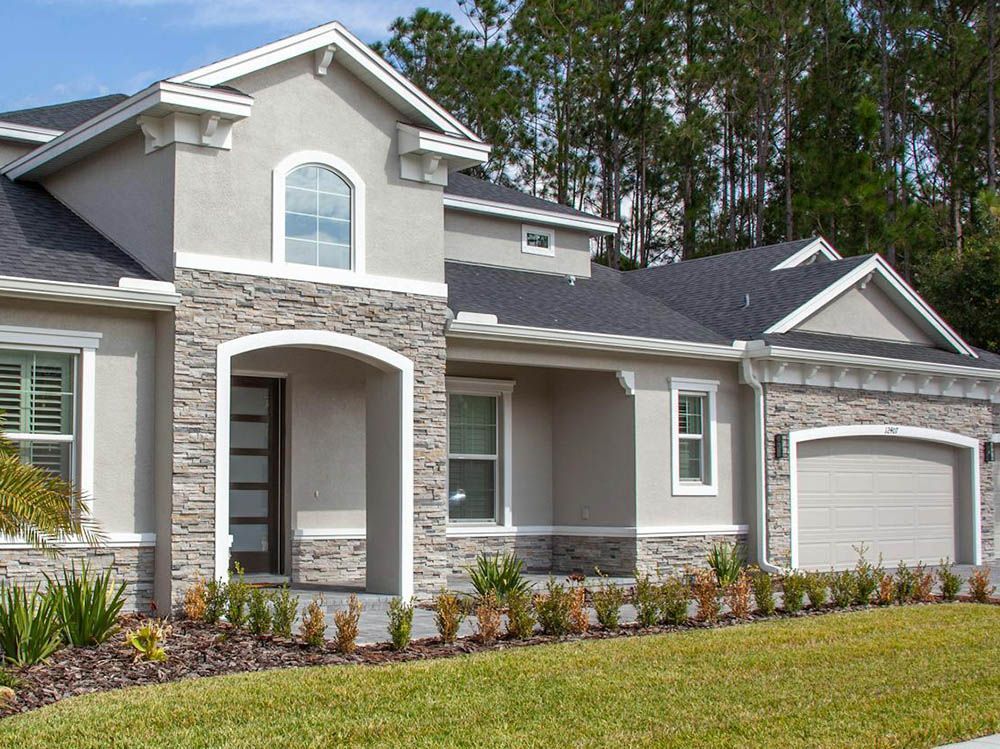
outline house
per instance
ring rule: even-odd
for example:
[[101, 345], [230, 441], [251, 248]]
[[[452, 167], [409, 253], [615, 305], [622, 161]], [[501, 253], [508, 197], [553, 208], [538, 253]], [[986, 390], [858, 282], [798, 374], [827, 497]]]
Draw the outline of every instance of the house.
[[258, 579], [325, 585], [362, 584], [370, 591], [407, 595], [434, 592], [482, 551], [515, 550], [534, 570], [670, 570], [702, 562], [714, 542], [739, 541], [763, 568], [827, 568], [853, 564], [858, 543], [887, 560], [977, 563], [996, 558], [994, 442], [1000, 429], [1000, 356], [971, 347], [878, 256], [843, 258], [823, 238], [809, 239], [631, 272], [617, 272], [591, 263], [591, 240], [618, 230], [613, 222], [467, 176], [460, 171], [484, 162], [491, 148], [337, 23], [331, 23], [151, 85], [140, 92], [0, 114], [0, 407], [25, 458], [79, 482], [109, 540], [105, 549], [67, 543], [63, 559], [49, 559], [11, 537], [0, 542], [0, 566], [6, 579], [28, 579], [83, 555], [114, 566], [132, 584], [133, 606], [173, 607], [196, 576], [225, 576], [236, 561]]

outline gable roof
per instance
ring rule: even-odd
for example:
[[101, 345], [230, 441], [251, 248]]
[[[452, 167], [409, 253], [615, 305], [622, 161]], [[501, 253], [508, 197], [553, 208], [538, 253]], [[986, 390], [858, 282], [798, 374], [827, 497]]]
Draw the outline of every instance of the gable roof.
[[99, 97], [77, 100], [58, 104], [5, 112], [0, 113], [0, 122], [6, 122], [52, 130], [65, 131], [71, 129], [96, 116], [127, 98], [125, 94], [112, 94]]
[[601, 218], [557, 202], [539, 198], [512, 188], [505, 187], [461, 172], [450, 173], [448, 185], [444, 189], [444, 194], [500, 203], [583, 218]]
[[158, 280], [134, 259], [60, 203], [39, 185], [13, 182], [0, 177], [0, 272], [3, 276], [64, 282], [116, 286], [122, 277], [151, 280]]

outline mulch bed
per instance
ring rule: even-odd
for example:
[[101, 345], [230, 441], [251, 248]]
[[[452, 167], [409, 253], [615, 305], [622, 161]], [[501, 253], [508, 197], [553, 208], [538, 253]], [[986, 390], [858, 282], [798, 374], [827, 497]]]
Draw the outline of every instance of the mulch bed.
[[[56, 653], [45, 663], [11, 671], [20, 681], [14, 701], [0, 708], [0, 718], [36, 709], [66, 698], [127, 687], [164, 683], [190, 678], [282, 668], [350, 664], [373, 665], [440, 658], [562, 641], [640, 636], [675, 631], [741, 625], [761, 620], [825, 615], [869, 608], [862, 606], [838, 609], [828, 605], [821, 609], [807, 609], [794, 615], [778, 614], [774, 616], [737, 620], [727, 615], [714, 624], [691, 622], [683, 625], [641, 628], [635, 623], [624, 624], [616, 631], [593, 629], [584, 634], [558, 638], [541, 635], [522, 640], [502, 640], [486, 646], [473, 638], [462, 638], [450, 646], [435, 638], [416, 640], [404, 651], [394, 652], [387, 643], [361, 646], [351, 655], [336, 653], [329, 642], [325, 648], [311, 648], [299, 642], [270, 637], [259, 637], [221, 625], [215, 626], [184, 620], [173, 621], [171, 633], [165, 643], [169, 658], [163, 663], [134, 662], [132, 648], [126, 647], [120, 633], [99, 646], [86, 648], [64, 648]], [[136, 617], [124, 617], [123, 630], [136, 625]], [[990, 602], [1000, 605], [1000, 598]]]

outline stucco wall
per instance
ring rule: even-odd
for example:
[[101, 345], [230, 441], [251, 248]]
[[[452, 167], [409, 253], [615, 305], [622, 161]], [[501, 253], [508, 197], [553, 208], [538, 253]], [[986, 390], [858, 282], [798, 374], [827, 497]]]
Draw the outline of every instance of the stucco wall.
[[366, 271], [373, 274], [433, 281], [443, 281], [443, 215], [441, 187], [401, 179], [395, 129], [401, 114], [335, 61], [326, 76], [316, 77], [311, 53], [233, 81], [229, 84], [255, 98], [251, 117], [233, 126], [233, 150], [223, 151], [183, 145], [177, 147], [176, 250], [264, 261], [272, 259], [272, 170], [286, 156], [302, 150], [321, 150], [345, 160], [358, 172], [366, 184]]
[[931, 345], [931, 338], [885, 293], [872, 282], [863, 289], [855, 287], [824, 307], [796, 328], [800, 330]]
[[446, 210], [444, 216], [444, 249], [445, 259], [582, 277], [590, 277], [590, 239], [585, 233], [557, 227], [550, 227], [555, 239], [555, 256], [549, 257], [522, 252], [522, 221], [480, 215], [454, 210]]
[[0, 166], [5, 165], [34, 149], [35, 146], [29, 144], [0, 140]]

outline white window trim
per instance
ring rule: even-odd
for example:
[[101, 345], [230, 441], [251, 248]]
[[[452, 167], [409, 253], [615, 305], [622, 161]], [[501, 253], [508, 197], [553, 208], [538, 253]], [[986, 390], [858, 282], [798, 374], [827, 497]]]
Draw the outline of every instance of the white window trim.
[[[39, 328], [0, 326], [0, 347], [14, 350], [35, 351], [47, 351], [75, 354], [77, 359], [74, 381], [75, 395], [78, 400], [75, 404], [75, 436], [77, 440], [75, 460], [76, 486], [85, 497], [84, 502], [90, 516], [93, 517], [96, 399], [96, 352], [103, 334], [96, 332], [59, 330]], [[18, 543], [23, 539], [6, 539], [10, 543]]]
[[[522, 224], [522, 253], [547, 257], [555, 257], [555, 229], [543, 227], [527, 224]], [[549, 242], [549, 248], [545, 249], [529, 246], [527, 239], [528, 232], [547, 235]]]
[[[672, 495], [676, 497], [691, 496], [718, 496], [718, 452], [716, 398], [719, 382], [712, 380], [670, 378], [671, 404], [670, 428], [671, 432], [671, 473]], [[687, 482], [680, 479], [679, 450], [679, 397], [681, 393], [690, 393], [706, 396], [707, 406], [707, 421], [703, 435], [710, 441], [705, 456], [709, 464], [707, 468], [707, 480], [702, 483]]]
[[[483, 395], [492, 396], [498, 399], [499, 434], [498, 445], [501, 451], [497, 457], [499, 490], [496, 495], [501, 505], [497, 510], [495, 519], [482, 521], [462, 520], [452, 522], [449, 517], [448, 525], [450, 529], [496, 527], [509, 528], [513, 526], [512, 509], [512, 393], [517, 381], [459, 377], [446, 377], [446, 395]], [[447, 456], [448, 466], [452, 456], [449, 449]]]
[[[350, 279], [365, 275], [365, 216], [366, 194], [365, 184], [359, 173], [340, 157], [320, 151], [306, 150], [289, 154], [274, 167], [272, 175], [272, 263], [279, 269], [307, 269], [314, 280], [338, 284], [350, 283]], [[285, 183], [287, 175], [296, 168], [313, 164], [328, 168], [334, 171], [347, 182], [351, 190], [351, 269], [330, 268], [287, 262], [285, 258]]]

